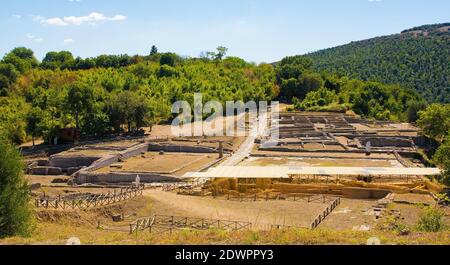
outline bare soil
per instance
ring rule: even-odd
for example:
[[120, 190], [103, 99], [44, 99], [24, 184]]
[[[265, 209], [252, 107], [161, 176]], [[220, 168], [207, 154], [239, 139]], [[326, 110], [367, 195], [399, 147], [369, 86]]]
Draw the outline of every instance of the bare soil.
[[372, 206], [376, 204], [376, 200], [365, 200], [349, 199], [343, 198], [340, 205], [331, 213], [319, 227], [322, 228], [328, 228], [338, 230], [364, 230], [365, 227], [371, 230], [374, 228], [377, 223], [377, 221], [372, 210]]
[[[152, 172], [164, 174], [179, 174], [187, 169], [194, 170], [206, 165], [218, 159], [218, 154], [203, 154], [181, 153], [165, 153], [162, 155], [156, 152], [148, 152], [143, 155], [132, 157], [122, 163], [116, 163], [111, 166], [102, 168], [96, 171], [100, 173], [113, 172]], [[121, 168], [116, 166], [120, 164]]]
[[274, 225], [285, 225], [297, 227], [308, 227], [316, 216], [324, 210], [328, 205], [323, 203], [316, 202], [312, 203], [302, 202], [280, 201], [246, 201], [242, 202], [236, 201], [230, 201], [223, 199], [218, 199], [203, 197], [186, 196], [154, 190], [152, 191], [146, 191], [144, 194], [152, 199], [153, 209], [154, 213], [168, 215], [176, 215], [192, 217], [251, 222], [256, 230], [258, 228], [264, 229]]

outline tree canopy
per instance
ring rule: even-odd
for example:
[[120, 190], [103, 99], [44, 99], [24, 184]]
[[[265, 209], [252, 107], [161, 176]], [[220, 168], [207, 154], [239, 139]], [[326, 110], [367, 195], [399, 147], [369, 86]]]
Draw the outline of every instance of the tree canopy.
[[[1, 65], [0, 70], [6, 77], [6, 92], [0, 99], [0, 130], [4, 131], [15, 143], [21, 143], [28, 139], [41, 136], [48, 140], [55, 136], [59, 128], [78, 127], [82, 136], [100, 136], [112, 133], [135, 132], [141, 128], [168, 121], [174, 118], [171, 112], [171, 105], [178, 100], [186, 100], [192, 103], [194, 93], [202, 92], [204, 100], [217, 100], [223, 104], [227, 101], [271, 100], [277, 97], [279, 90], [275, 80], [275, 69], [269, 64], [254, 65], [235, 57], [224, 58], [227, 49], [223, 47], [221, 60], [205, 60], [194, 58], [185, 58], [173, 53], [157, 53], [147, 57], [121, 55], [115, 56], [101, 55], [93, 59], [74, 58], [70, 52], [49, 52], [41, 63], [35, 65], [25, 72], [21, 73], [8, 64]], [[32, 52], [22, 58], [33, 59]]]
[[405, 31], [400, 34], [374, 38], [362, 41], [353, 42], [349, 44], [312, 53], [305, 56], [313, 61], [312, 67], [315, 71], [333, 73], [363, 80], [395, 84], [401, 85], [415, 90], [429, 102], [450, 103], [450, 68], [448, 63], [450, 54], [450, 34], [448, 30], [440, 30], [449, 26], [446, 24], [428, 25]]

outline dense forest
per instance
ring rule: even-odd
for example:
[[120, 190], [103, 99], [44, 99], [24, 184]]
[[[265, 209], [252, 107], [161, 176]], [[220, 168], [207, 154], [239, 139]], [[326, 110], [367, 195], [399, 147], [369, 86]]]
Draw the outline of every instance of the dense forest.
[[227, 50], [220, 46], [218, 51], [202, 58], [182, 58], [172, 53], [159, 54], [153, 46], [151, 55], [131, 57], [126, 55], [114, 56], [105, 55], [86, 59], [75, 58], [68, 52], [49, 52], [41, 63], [36, 60], [31, 50], [24, 48], [17, 48], [6, 55], [1, 62], [0, 76], [5, 82], [1, 85], [2, 93], [0, 100], [0, 129], [17, 144], [33, 137], [43, 137], [49, 139], [56, 134], [59, 128], [76, 127], [80, 129], [83, 136], [97, 136], [125, 131], [132, 132], [143, 127], [172, 119], [171, 107], [174, 102], [180, 100], [193, 101], [193, 93], [202, 92], [204, 101], [212, 100], [225, 101], [271, 100], [278, 95], [278, 88], [275, 82], [275, 71], [271, 65], [263, 64], [257, 66], [235, 57], [223, 58]]
[[450, 57], [450, 23], [444, 24], [426, 25], [406, 30], [399, 34], [374, 38], [320, 51], [305, 55], [313, 60], [313, 69], [318, 72], [326, 72], [368, 81], [376, 81], [385, 83], [398, 84], [415, 90], [429, 102], [450, 103], [450, 67], [449, 63]]

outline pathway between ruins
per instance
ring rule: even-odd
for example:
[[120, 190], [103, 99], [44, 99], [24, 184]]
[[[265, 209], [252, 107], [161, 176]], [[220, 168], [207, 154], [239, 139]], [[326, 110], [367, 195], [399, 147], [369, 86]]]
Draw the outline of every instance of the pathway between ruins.
[[[267, 126], [267, 122], [258, 122], [261, 121], [267, 121], [267, 113], [261, 113], [258, 120], [254, 121], [250, 121], [251, 125], [250, 126], [250, 130], [248, 131], [248, 135], [245, 141], [241, 145], [237, 151], [229, 158], [220, 165], [224, 166], [235, 166], [239, 164], [244, 158], [250, 155], [255, 143], [256, 138], [265, 134]], [[263, 127], [261, 128], [258, 127], [258, 124]]]

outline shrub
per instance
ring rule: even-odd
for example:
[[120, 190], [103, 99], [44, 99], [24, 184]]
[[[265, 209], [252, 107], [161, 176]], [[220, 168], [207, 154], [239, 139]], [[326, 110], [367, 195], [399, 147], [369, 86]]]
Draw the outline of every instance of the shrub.
[[429, 207], [424, 210], [424, 211], [420, 217], [420, 219], [417, 225], [417, 229], [421, 231], [430, 232], [437, 232], [443, 230], [445, 225], [444, 222], [443, 218], [445, 214], [444, 213], [444, 212], [440, 210], [433, 207]]

